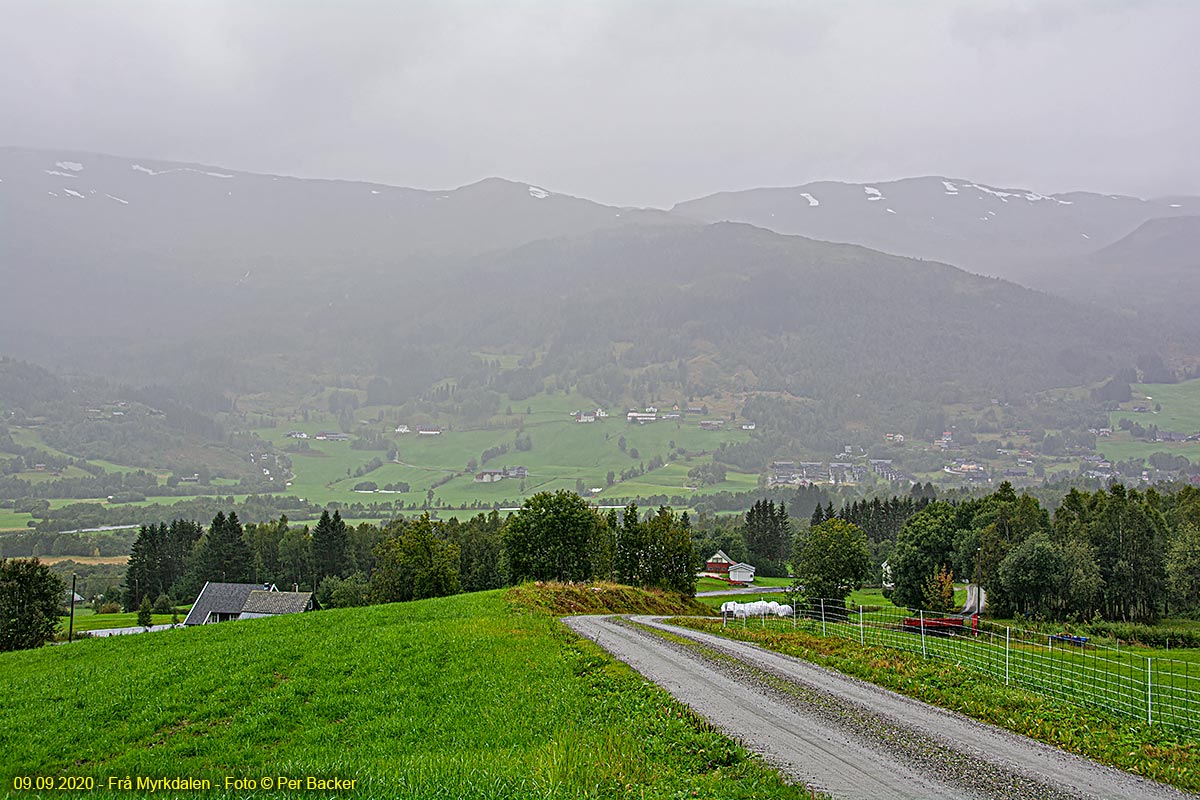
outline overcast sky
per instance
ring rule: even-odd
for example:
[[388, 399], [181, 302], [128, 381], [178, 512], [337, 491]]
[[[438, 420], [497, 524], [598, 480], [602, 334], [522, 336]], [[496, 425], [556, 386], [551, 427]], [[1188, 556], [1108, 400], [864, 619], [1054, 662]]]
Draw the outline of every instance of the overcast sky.
[[72, 148], [132, 156], [196, 161], [252, 171], [371, 180], [421, 188], [450, 188], [495, 174], [614, 204], [665, 206], [714, 191], [832, 179], [871, 181], [934, 173], [1050, 192], [1083, 189], [1143, 196], [1200, 192], [1200, 1], [1176, 0], [789, 2], [696, 0], [473, 2], [313, 0], [168, 2], [0, 0], [0, 144]]

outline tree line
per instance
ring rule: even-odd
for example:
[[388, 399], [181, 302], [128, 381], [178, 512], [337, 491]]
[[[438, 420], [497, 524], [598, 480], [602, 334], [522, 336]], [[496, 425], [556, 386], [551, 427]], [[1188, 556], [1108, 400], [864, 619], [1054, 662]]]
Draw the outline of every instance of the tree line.
[[124, 608], [135, 611], [145, 602], [186, 602], [196, 596], [206, 581], [267, 583], [315, 591], [320, 604], [327, 607], [408, 600], [496, 588], [528, 580], [607, 580], [692, 594], [699, 562], [688, 516], [663, 507], [643, 517], [635, 505], [603, 514], [574, 493], [563, 491], [534, 495], [504, 520], [496, 510], [463, 521], [431, 519], [427, 512], [417, 519], [347, 525], [338, 512], [325, 511], [315, 526], [293, 526], [285, 515], [269, 522], [243, 525], [235, 512], [217, 514], [207, 528], [186, 520], [142, 526], [133, 544], [123, 587]]

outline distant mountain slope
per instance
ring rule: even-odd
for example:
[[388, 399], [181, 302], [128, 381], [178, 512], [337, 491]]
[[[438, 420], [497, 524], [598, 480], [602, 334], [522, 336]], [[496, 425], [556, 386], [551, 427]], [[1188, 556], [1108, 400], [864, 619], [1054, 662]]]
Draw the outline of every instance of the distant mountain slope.
[[[477, 300], [459, 303], [464, 341], [548, 348], [540, 368], [548, 375], [599, 376], [615, 362], [633, 372], [654, 367], [656, 382], [694, 384], [696, 391], [784, 391], [800, 396], [845, 400], [859, 394], [871, 405], [950, 397], [957, 393], [994, 396], [1097, 379], [1130, 360], [1149, 340], [1118, 319], [1103, 319], [1058, 299], [1006, 282], [977, 276], [947, 265], [892, 256], [863, 248], [785, 236], [742, 224], [718, 224], [704, 227], [626, 229], [532, 243], [480, 262], [469, 271]], [[437, 293], [429, 308], [439, 308]]]
[[1200, 319], [1196, 314], [1196, 301], [1200, 296], [1200, 215], [1150, 220], [1117, 242], [1080, 257], [1064, 261], [1045, 270], [1037, 282], [1042, 288], [1063, 295], [1134, 313], [1148, 322], [1167, 320], [1193, 334], [1200, 333]]
[[869, 184], [821, 182], [786, 188], [766, 188], [721, 193], [675, 205], [672, 212], [702, 221], [743, 221], [780, 232], [833, 241], [859, 244], [886, 252], [950, 263], [967, 270], [1028, 283], [1047, 262], [1083, 255], [1123, 237], [1151, 218], [1200, 214], [1200, 197], [1185, 197], [1150, 200], [1085, 192], [1045, 195], [1025, 189], [998, 188], [957, 178], [924, 177]]
[[[381, 379], [390, 402], [404, 402], [440, 379], [469, 377], [480, 394], [501, 378], [480, 365], [475, 351], [540, 355], [532, 380], [589, 385], [590, 395], [615, 399], [675, 381], [681, 391], [765, 390], [846, 401], [858, 395], [875, 404], [1017, 392], [1102, 378], [1155, 343], [1129, 324], [1085, 312], [1042, 294], [946, 266], [734, 224], [687, 223], [666, 212], [617, 209], [507, 181], [489, 180], [446, 193], [256, 175], [200, 166], [77, 154], [0, 149], [0, 282], [13, 289], [0, 324], [0, 342], [8, 352], [138, 383], [172, 384], [177, 391], [288, 392]], [[850, 227], [866, 214], [914, 218], [918, 198], [930, 199], [926, 181], [872, 187], [814, 186], [797, 195], [810, 214], [831, 210]], [[1042, 220], [1042, 205], [1070, 214], [1083, 201], [1013, 196], [938, 180], [939, 204], [984, 215], [994, 200], [1003, 215]], [[980, 240], [963, 236], [960, 247], [975, 248]]]
[[310, 180], [246, 173], [208, 166], [70, 152], [0, 148], [0, 283], [33, 302], [9, 304], [0, 326], [8, 351], [40, 357], [51, 355], [55, 337], [87, 327], [90, 338], [142, 337], [148, 328], [160, 327], [159, 336], [174, 335], [229, 304], [250, 310], [264, 302], [296, 302], [295, 283], [315, 276], [421, 272], [428, 260], [473, 255], [545, 238], [623, 226], [672, 222], [667, 213], [610, 207], [525, 184], [493, 178], [449, 191], [427, 191], [344, 181]]

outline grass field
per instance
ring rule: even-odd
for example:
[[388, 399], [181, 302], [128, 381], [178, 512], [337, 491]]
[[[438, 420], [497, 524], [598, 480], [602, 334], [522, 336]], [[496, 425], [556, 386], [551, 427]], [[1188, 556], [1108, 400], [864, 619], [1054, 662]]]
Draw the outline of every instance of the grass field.
[[[447, 428], [441, 435], [395, 434], [394, 410], [384, 407], [361, 408], [357, 415], [398, 447], [398, 463], [388, 463], [366, 474], [356, 475], [371, 459], [385, 457], [385, 452], [352, 449], [349, 442], [316, 441], [315, 433], [336, 427], [330, 418], [255, 430], [256, 434], [283, 449], [296, 443], [286, 437], [289, 431], [307, 432], [308, 452], [291, 453], [295, 476], [288, 491], [316, 503], [395, 500], [424, 504], [428, 490], [451, 474], [453, 479], [434, 488], [435, 498], [449, 505], [517, 500], [539, 491], [574, 490], [579, 479], [587, 489], [600, 488], [599, 500], [663, 494], [669, 495], [750, 490], [757, 486], [758, 474], [729, 473], [725, 483], [700, 488], [686, 475], [691, 468], [711, 462], [710, 455], [689, 456], [609, 488], [606, 475], [639, 466], [657, 455], [666, 460], [674, 446], [692, 453], [710, 452], [723, 442], [746, 441], [750, 434], [731, 424], [731, 430], [718, 432], [702, 431], [695, 418], [641, 425], [628, 425], [619, 411], [605, 421], [578, 425], [570, 414], [577, 409], [594, 408], [596, 404], [578, 395], [543, 395], [511, 405], [525, 419], [523, 431], [533, 444], [529, 451], [517, 451], [513, 445], [518, 431], [513, 427], [464, 430]], [[496, 469], [506, 465], [524, 465], [530, 472], [523, 493], [517, 479], [484, 484], [474, 482], [474, 472], [466, 469], [469, 461], [476, 460], [478, 469]], [[410, 489], [406, 494], [354, 493], [353, 486], [368, 479], [379, 485], [408, 482]], [[484, 464], [479, 462], [484, 451], [507, 444], [510, 450]], [[382, 415], [386, 422], [369, 421]]]
[[[703, 577], [697, 579], [696, 592], [709, 591], [722, 591], [731, 589], [729, 582], [713, 578]], [[792, 582], [792, 578], [782, 577], [756, 577], [753, 586], [772, 587], [789, 586]]]
[[[133, 627], [137, 626], [137, 612], [109, 614], [97, 614], [88, 609], [81, 609], [77, 608], [74, 621], [74, 633], [105, 629]], [[152, 614], [152, 625], [169, 624], [172, 620], [172, 614]], [[69, 618], [65, 616], [60, 619], [60, 632], [64, 637], [68, 633]], [[179, 615], [180, 622], [186, 615], [186, 609], [181, 609]]]
[[[568, 632], [554, 617], [508, 607], [499, 591], [427, 601], [228, 623], [0, 655], [0, 681], [6, 688], [0, 711], [0, 778], [7, 789], [15, 774], [93, 776], [107, 787], [107, 776], [191, 777], [212, 780], [215, 795], [245, 797], [285, 796], [277, 790], [224, 791], [225, 776], [257, 778], [266, 775], [355, 779], [352, 795], [395, 798], [750, 797], [808, 798], [807, 789], [789, 786], [740, 748], [628, 669]], [[129, 793], [103, 789], [88, 797], [129, 797]]]
[[53, 555], [51, 556], [39, 556], [40, 561], [45, 564], [51, 565], [65, 561], [73, 561], [80, 564], [92, 565], [103, 564], [124, 564], [128, 562], [129, 556], [94, 556], [72, 555]]
[[1200, 379], [1175, 384], [1138, 384], [1132, 386], [1134, 402], [1126, 405], [1144, 405], [1152, 409], [1157, 405], [1161, 405], [1161, 412], [1134, 412], [1127, 409], [1110, 412], [1110, 424], [1114, 431], [1112, 439], [1098, 439], [1097, 450], [1110, 460], [1144, 459], [1155, 453], [1163, 452], [1186, 457], [1194, 464], [1200, 459], [1200, 444], [1194, 442], [1176, 443], [1135, 441], [1128, 433], [1117, 429], [1120, 418], [1129, 419], [1146, 427], [1153, 424], [1163, 431], [1190, 433], [1200, 431]]
[[8, 531], [27, 530], [27, 524], [32, 518], [30, 514], [13, 512], [11, 509], [0, 509], [0, 531]]

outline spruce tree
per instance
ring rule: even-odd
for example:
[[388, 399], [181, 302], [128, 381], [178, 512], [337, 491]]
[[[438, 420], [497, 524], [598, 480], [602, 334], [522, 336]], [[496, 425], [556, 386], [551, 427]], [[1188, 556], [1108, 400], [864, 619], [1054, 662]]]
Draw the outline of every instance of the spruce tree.
[[137, 622], [138, 626], [148, 628], [152, 626], [151, 605], [148, 595], [143, 597], [137, 613]]
[[331, 515], [325, 510], [313, 532], [312, 539], [313, 556], [317, 571], [317, 582], [330, 575], [342, 576], [346, 569], [348, 538], [345, 524], [337, 510]]

